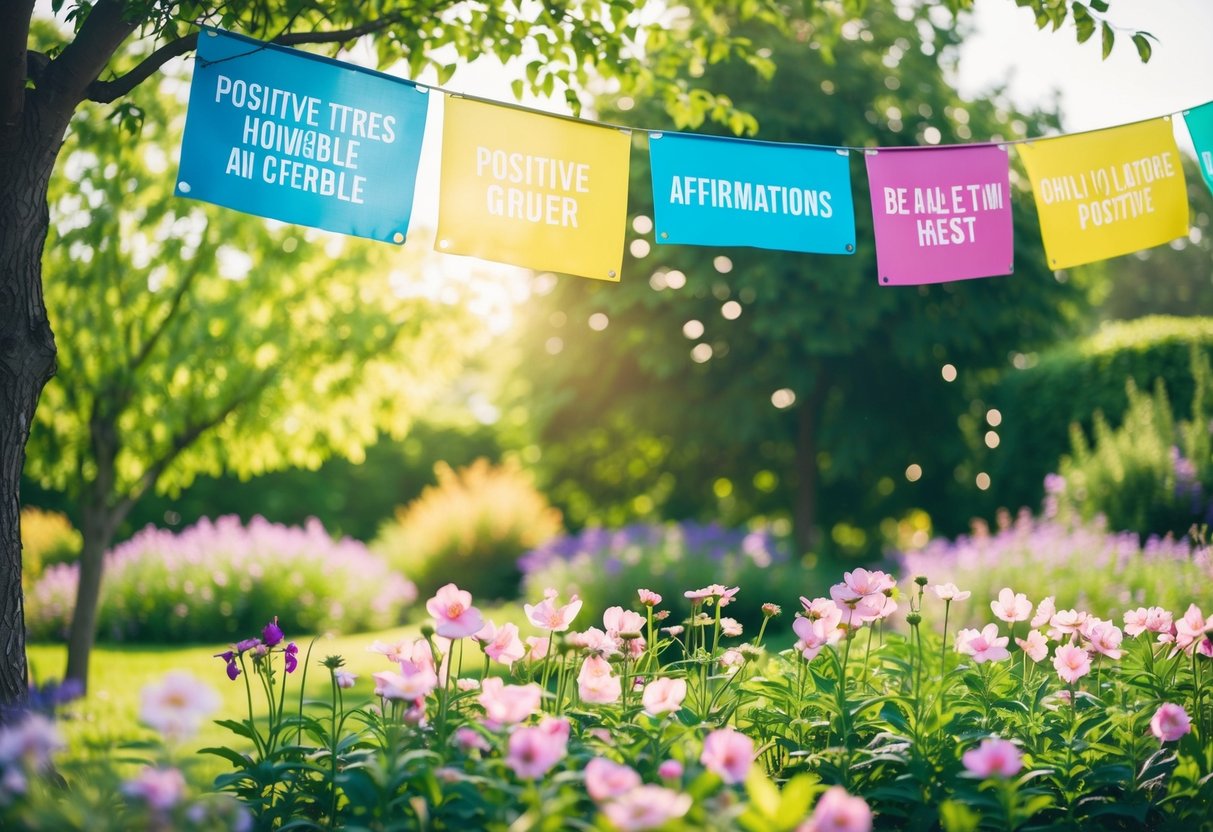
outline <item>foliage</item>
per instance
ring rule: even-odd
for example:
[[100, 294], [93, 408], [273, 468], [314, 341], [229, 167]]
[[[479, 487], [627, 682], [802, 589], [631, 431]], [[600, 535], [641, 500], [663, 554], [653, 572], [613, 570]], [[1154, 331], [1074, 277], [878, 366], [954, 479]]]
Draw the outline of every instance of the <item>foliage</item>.
[[[680, 597], [686, 586], [709, 577], [724, 584], [745, 586], [749, 592], [780, 605], [795, 605], [809, 574], [789, 553], [789, 543], [767, 530], [748, 531], [688, 522], [663, 524], [636, 524], [614, 529], [590, 527], [577, 534], [556, 538], [526, 554], [519, 562], [524, 576], [523, 588], [525, 596], [536, 597], [551, 586], [564, 595], [577, 595], [584, 605], [584, 617], [597, 618], [610, 606], [626, 606], [633, 601], [636, 587], [643, 587], [664, 596], [677, 615], [685, 613], [690, 604]], [[756, 628], [763, 620], [759, 611], [750, 607], [740, 621], [748, 627]]]
[[[232, 516], [204, 520], [178, 533], [150, 527], [106, 555], [107, 580], [100, 598], [99, 630], [103, 638], [121, 642], [166, 643], [208, 641], [234, 635], [267, 618], [271, 610], [281, 610], [282, 625], [294, 631], [319, 633], [338, 626], [354, 631], [381, 628], [400, 621], [407, 605], [416, 598], [416, 589], [409, 581], [390, 569], [361, 543], [348, 539], [334, 541], [314, 519], [303, 527], [286, 527], [256, 517], [246, 526]], [[62, 638], [65, 633], [75, 595], [78, 569], [74, 564], [50, 568], [29, 592], [27, 626], [32, 639]]]
[[480, 598], [505, 599], [516, 597], [520, 575], [516, 560], [526, 551], [541, 544], [561, 531], [560, 515], [535, 487], [531, 477], [514, 461], [495, 466], [482, 458], [457, 471], [442, 461], [435, 466], [436, 485], [425, 488], [417, 499], [398, 510], [394, 521], [384, 525], [371, 547], [414, 581], [422, 594], [430, 594], [444, 582], [443, 575], [459, 574], [463, 583]]
[[1138, 390], [1152, 390], [1157, 380], [1162, 380], [1175, 412], [1190, 413], [1196, 387], [1192, 367], [1192, 348], [1213, 357], [1213, 318], [1183, 318], [1152, 316], [1128, 322], [1105, 322], [1095, 334], [1085, 339], [1061, 345], [1029, 360], [1025, 355], [1022, 369], [1005, 375], [983, 398], [1000, 413], [999, 447], [989, 454], [988, 465], [998, 498], [1007, 506], [1040, 505], [1045, 475], [1057, 470], [1058, 459], [1070, 448], [1070, 425], [1076, 423], [1087, 433], [1094, 431], [1094, 413], [1101, 412], [1109, 424], [1120, 423], [1126, 411], [1125, 381], [1131, 380]]
[[[599, 624], [550, 596], [528, 611], [547, 654], [493, 653], [507, 644], [487, 636], [484, 662], [466, 639], [480, 612], [452, 585], [431, 600], [433, 635], [369, 648], [386, 656], [372, 702], [354, 696], [341, 656], [312, 660], [274, 622], [217, 657], [214, 674], [245, 690], [250, 712], [221, 722], [234, 739], [206, 751], [230, 765], [214, 787], [237, 798], [259, 828], [564, 829], [773, 832], [876, 828], [1162, 830], [1204, 829], [1213, 782], [1206, 620], [1198, 609], [1125, 620], [1125, 630], [1084, 610], [1048, 613], [1042, 652], [1021, 650], [1009, 636], [1027, 633], [1019, 622], [1039, 611], [1026, 597], [994, 609], [1002, 624], [935, 635], [935, 624], [966, 599], [942, 600], [919, 581], [896, 603], [893, 577], [857, 569], [830, 590], [830, 598], [806, 599], [795, 626], [802, 641], [779, 653], [763, 644], [763, 629], [745, 642], [725, 634], [724, 615], [744, 601], [739, 589], [715, 584], [694, 592], [698, 599], [682, 631], [657, 631], [661, 600], [652, 598]], [[61, 800], [44, 788], [16, 794], [5, 780], [4, 819], [20, 826], [28, 817], [57, 817], [99, 805], [88, 791]], [[178, 703], [167, 713], [144, 707], [144, 722], [172, 726], [198, 719], [201, 705]], [[308, 670], [330, 680], [328, 701], [302, 698]], [[907, 635], [887, 631], [879, 624], [898, 605], [909, 606]], [[154, 828], [143, 818], [128, 818], [126, 829]], [[480, 675], [491, 667], [506, 677]]]
[[[1035, 219], [1020, 176], [1011, 196], [1018, 245], [1014, 276], [909, 288], [880, 287], [870, 245], [847, 257], [661, 244], [654, 235], [647, 169], [638, 153], [623, 283], [602, 287], [564, 281], [530, 307], [532, 321], [523, 329], [525, 366], [537, 368], [524, 395], [532, 405], [548, 490], [574, 526], [591, 523], [610, 525], [657, 516], [719, 518], [732, 525], [758, 515], [792, 522], [800, 552], [844, 549], [834, 532], [845, 524], [858, 531], [860, 556], [880, 552], [879, 521], [917, 507], [948, 519], [980, 499], [970, 439], [957, 423], [970, 418], [986, 375], [998, 373], [1011, 354], [1047, 343], [1066, 333], [1086, 304], [1082, 275], [1061, 283], [1043, 265]], [[703, 79], [735, 100], [752, 102], [760, 139], [825, 145], [894, 146], [1040, 134], [1056, 126], [1049, 114], [1014, 115], [993, 100], [964, 101], [949, 84], [947, 70], [963, 32], [932, 24], [927, 10], [871, 4], [863, 21], [849, 21], [836, 5], [815, 4], [807, 15], [792, 14], [787, 37], [744, 29], [770, 53], [779, 70], [767, 81], [725, 66], [706, 68]], [[663, 118], [651, 103], [612, 96], [603, 100], [606, 117], [659, 128]], [[864, 188], [855, 188], [858, 239], [871, 239], [871, 212]], [[814, 39], [825, 30], [841, 32], [828, 47]], [[940, 377], [948, 363], [960, 373], [954, 384]], [[858, 179], [863, 155], [852, 154], [853, 171]], [[923, 469], [915, 481], [905, 475], [912, 464]]]
[[[1013, 519], [1003, 511], [994, 531], [980, 523], [971, 535], [931, 541], [926, 547], [897, 555], [899, 566], [906, 574], [931, 576], [932, 581], [949, 582], [969, 589], [979, 598], [993, 598], [1002, 587], [1011, 587], [1033, 599], [1054, 596], [1058, 609], [1075, 608], [1097, 609], [1114, 617], [1141, 605], [1156, 605], [1179, 611], [1188, 600], [1213, 610], [1213, 560], [1207, 547], [1186, 541], [1152, 537], [1143, 544], [1135, 533], [1109, 531], [1102, 522], [1084, 523], [1063, 522], [1052, 516], [1036, 519], [1023, 510]], [[986, 618], [984, 606], [960, 608], [960, 622], [975, 626]], [[1056, 513], [1056, 500], [1049, 499], [1047, 515]]]
[[1153, 397], [1140, 393], [1130, 379], [1127, 387], [1128, 407], [1121, 425], [1113, 430], [1100, 412], [1095, 415], [1093, 440], [1089, 441], [1077, 426], [1072, 428], [1073, 455], [1062, 458], [1055, 496], [1062, 516], [1072, 513], [1086, 520], [1102, 515], [1112, 529], [1133, 531], [1141, 535], [1182, 535], [1213, 522], [1213, 502], [1209, 495], [1213, 480], [1213, 454], [1208, 413], [1211, 377], [1208, 357], [1193, 349], [1192, 372], [1195, 387], [1190, 421], [1175, 422], [1162, 379], [1158, 380]]
[[73, 561], [79, 555], [82, 544], [81, 536], [64, 514], [26, 506], [21, 512], [21, 538], [23, 558], [23, 572], [27, 580], [39, 577], [45, 568], [59, 564]]

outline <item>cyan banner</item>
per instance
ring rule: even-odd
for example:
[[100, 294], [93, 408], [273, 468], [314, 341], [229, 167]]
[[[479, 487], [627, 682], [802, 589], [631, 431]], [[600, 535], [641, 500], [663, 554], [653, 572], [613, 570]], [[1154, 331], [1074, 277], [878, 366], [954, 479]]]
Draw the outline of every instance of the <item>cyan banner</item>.
[[655, 132], [649, 138], [657, 242], [716, 246], [729, 245], [802, 252], [852, 254], [855, 249], [855, 228], [848, 153], [843, 149]]
[[1198, 163], [1205, 181], [1209, 188], [1213, 191], [1213, 101], [1184, 112], [1184, 118], [1196, 150]]
[[429, 96], [410, 82], [318, 56], [206, 28], [200, 34], [175, 193], [273, 219], [399, 244], [403, 243], [408, 229]]

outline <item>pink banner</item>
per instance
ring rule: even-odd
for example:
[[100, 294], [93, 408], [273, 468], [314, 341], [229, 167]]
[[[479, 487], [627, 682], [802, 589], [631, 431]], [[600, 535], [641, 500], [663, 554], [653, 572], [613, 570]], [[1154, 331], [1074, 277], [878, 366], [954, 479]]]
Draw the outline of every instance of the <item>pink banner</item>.
[[870, 150], [865, 153], [872, 205], [880, 285], [917, 285], [1009, 274], [1013, 271], [1013, 238], [1009, 180], [1009, 160], [1007, 150], [993, 144], [932, 148], [907, 148]]

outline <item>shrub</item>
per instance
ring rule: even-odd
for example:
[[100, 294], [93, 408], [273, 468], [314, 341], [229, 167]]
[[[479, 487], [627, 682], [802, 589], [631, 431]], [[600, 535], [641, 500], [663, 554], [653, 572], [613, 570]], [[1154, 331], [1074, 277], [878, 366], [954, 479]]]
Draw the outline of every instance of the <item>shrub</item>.
[[[932, 584], [953, 583], [972, 592], [975, 597], [994, 598], [1002, 587], [1010, 587], [1034, 601], [1054, 595], [1058, 609], [1097, 608], [1104, 615], [1120, 616], [1126, 610], [1142, 606], [1162, 606], [1180, 613], [1190, 600], [1207, 609], [1213, 608], [1213, 559], [1208, 548], [1169, 538], [1149, 538], [1143, 546], [1136, 534], [1129, 532], [1109, 532], [1102, 523], [1076, 524], [1048, 518], [1036, 519], [1023, 510], [1014, 521], [1004, 512], [994, 532], [979, 524], [972, 535], [932, 541], [924, 548], [897, 556], [906, 574], [927, 576]], [[989, 620], [988, 606], [956, 607], [963, 623], [976, 624]]]
[[371, 547], [416, 582], [422, 597], [428, 597], [454, 575], [479, 598], [500, 599], [516, 598], [520, 574], [516, 563], [520, 555], [562, 531], [560, 514], [535, 487], [531, 478], [515, 462], [496, 467], [481, 458], [471, 465], [456, 472], [443, 462], [435, 466], [438, 484], [425, 489], [417, 500], [398, 510], [394, 521], [384, 526]]
[[[237, 517], [225, 516], [213, 522], [205, 519], [179, 533], [150, 527], [108, 553], [98, 615], [98, 634], [104, 640], [144, 642], [219, 641], [248, 630], [277, 611], [283, 627], [295, 632], [320, 632], [339, 625], [345, 630], [378, 629], [400, 622], [403, 607], [416, 598], [416, 588], [360, 543], [349, 539], [334, 541], [317, 520], [302, 527], [286, 527], [256, 517], [245, 527]], [[62, 638], [66, 632], [75, 596], [78, 571], [75, 564], [51, 567], [34, 586], [27, 600], [27, 625], [31, 639]]]
[[[634, 603], [637, 586], [662, 594], [667, 604], [684, 610], [689, 607], [682, 592], [709, 584], [742, 585], [764, 601], [793, 606], [805, 588], [807, 573], [789, 559], [787, 547], [770, 532], [727, 529], [717, 525], [685, 522], [662, 525], [638, 524], [615, 529], [589, 528], [578, 534], [558, 538], [526, 554], [519, 562], [524, 574], [524, 593], [533, 598], [551, 586], [565, 594], [577, 594], [584, 603], [584, 615], [597, 619], [609, 606], [627, 606]], [[754, 609], [747, 620], [738, 612], [739, 620], [750, 626], [762, 619]]]
[[82, 537], [64, 514], [27, 506], [21, 510], [20, 518], [23, 573], [27, 580], [39, 577], [48, 566], [75, 561], [82, 548]]
[[1105, 323], [1095, 335], [1042, 354], [1034, 367], [1009, 372], [989, 394], [987, 404], [1001, 412], [1000, 447], [991, 454], [989, 471], [1005, 504], [1012, 507], [1040, 505], [1044, 475], [1057, 470], [1057, 460], [1070, 449], [1070, 424], [1077, 423], [1086, 431], [1093, 430], [1094, 414], [1100, 411], [1110, 423], [1119, 423], [1128, 407], [1124, 392], [1127, 379], [1131, 379], [1139, 390], [1153, 390], [1156, 379], [1163, 379], [1176, 413], [1189, 413], [1195, 386], [1190, 368], [1193, 347], [1206, 356], [1213, 355], [1213, 318], [1179, 318], [1156, 315], [1129, 322]]

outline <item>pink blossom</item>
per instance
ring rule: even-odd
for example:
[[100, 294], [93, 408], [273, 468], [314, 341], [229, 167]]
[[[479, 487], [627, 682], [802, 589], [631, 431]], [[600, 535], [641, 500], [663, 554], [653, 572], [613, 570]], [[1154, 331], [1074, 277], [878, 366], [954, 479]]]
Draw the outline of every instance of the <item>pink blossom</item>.
[[793, 622], [793, 629], [800, 640], [797, 644], [797, 648], [805, 659], [810, 661], [815, 658], [824, 646], [836, 644], [841, 638], [842, 632], [838, 626], [841, 611], [831, 603], [834, 608], [834, 614], [827, 618], [813, 619], [802, 617], [796, 618]]
[[585, 767], [585, 780], [587, 792], [594, 801], [599, 803], [619, 796], [642, 784], [641, 776], [630, 767], [599, 757], [591, 760]]
[[179, 741], [194, 735], [202, 724], [220, 705], [219, 695], [214, 689], [190, 673], [178, 670], [167, 672], [159, 683], [146, 685], [142, 690], [140, 721], [158, 731], [168, 740]]
[[[860, 593], [849, 583], [845, 581], [832, 586], [830, 590], [831, 597], [836, 606], [845, 611], [843, 616], [849, 627], [854, 623], [860, 624], [884, 618], [896, 610], [897, 604], [882, 592]], [[865, 581], [855, 585], [864, 586], [881, 582]], [[866, 572], [866, 570], [855, 570], [855, 572]], [[849, 576], [855, 573], [845, 573]]]
[[932, 589], [939, 599], [945, 601], [960, 601], [968, 599], [971, 595], [971, 591], [961, 591], [954, 583], [947, 583], [933, 586]]
[[722, 617], [720, 620], [721, 634], [727, 637], [737, 637], [742, 635], [743, 631], [743, 627], [741, 623], [730, 617]]
[[397, 664], [405, 660], [411, 660], [414, 644], [414, 639], [403, 639], [397, 642], [388, 643], [378, 640], [374, 641], [367, 649], [367, 651], [384, 655], [392, 662]]
[[602, 811], [611, 824], [624, 832], [639, 832], [656, 828], [685, 815], [692, 805], [692, 797], [656, 785], [643, 785], [633, 789], [602, 806]]
[[862, 798], [849, 795], [842, 786], [832, 786], [824, 792], [818, 801], [810, 818], [799, 826], [795, 832], [870, 832], [872, 825], [872, 813], [870, 807]]
[[400, 665], [404, 672], [385, 671], [373, 673], [372, 677], [376, 683], [374, 694], [389, 700], [400, 701], [413, 701], [424, 697], [434, 690], [439, 684], [437, 676], [430, 668], [417, 668], [410, 663], [405, 662]]
[[1071, 685], [1090, 672], [1091, 667], [1089, 654], [1082, 648], [1072, 645], [1064, 645], [1057, 648], [1054, 658], [1054, 665], [1061, 679]]
[[661, 628], [661, 631], [673, 638], [675, 638], [683, 633], [685, 628], [680, 625], [672, 625], [672, 626]]
[[435, 620], [435, 630], [438, 635], [448, 638], [456, 639], [473, 635], [483, 627], [483, 619], [479, 610], [473, 606], [471, 593], [460, 589], [453, 583], [448, 583], [439, 589], [434, 597], [425, 603], [427, 611]]
[[687, 693], [687, 684], [685, 680], [666, 677], [661, 677], [651, 682], [645, 687], [642, 697], [642, 702], [645, 712], [652, 716], [679, 711]]
[[1131, 637], [1136, 637], [1144, 632], [1165, 633], [1170, 631], [1173, 623], [1171, 613], [1163, 608], [1155, 606], [1150, 608], [1142, 607], [1124, 613], [1123, 620], [1125, 634]]
[[339, 668], [333, 671], [333, 677], [338, 687], [344, 689], [348, 689], [353, 687], [357, 678], [357, 675], [343, 668]]
[[479, 679], [471, 678], [457, 678], [455, 682], [456, 687], [459, 691], [466, 692], [480, 689], [481, 683]]
[[[566, 720], [548, 720], [535, 727], [520, 727], [513, 732], [509, 739], [505, 763], [520, 778], [534, 779], [543, 775], [566, 756], [569, 725]], [[552, 723], [563, 723], [563, 731], [559, 726]]]
[[498, 629], [490, 621], [477, 635], [486, 637], [482, 647], [485, 654], [491, 659], [509, 667], [515, 662], [523, 658], [526, 653], [526, 648], [520, 639], [517, 625], [510, 623], [505, 623]]
[[720, 665], [730, 673], [734, 672], [745, 663], [745, 656], [738, 649], [730, 649], [723, 652], [719, 659]]
[[981, 778], [987, 778], [995, 776], [1004, 777], [1012, 777], [1021, 771], [1023, 766], [1022, 753], [1014, 743], [998, 738], [987, 738], [978, 747], [965, 752], [962, 757], [962, 761], [967, 771]]
[[811, 621], [822, 620], [828, 621], [830, 627], [837, 627], [843, 616], [842, 609], [830, 598], [818, 598], [811, 600], [801, 595], [800, 600], [804, 609], [804, 617]]
[[1158, 709], [1150, 721], [1151, 732], [1162, 742], [1174, 741], [1189, 733], [1191, 729], [1190, 717], [1182, 706], [1172, 703], [1164, 703]]
[[478, 750], [484, 752], [490, 751], [491, 747], [488, 741], [478, 731], [466, 726], [457, 729], [454, 734], [453, 738], [457, 746], [467, 753], [473, 750]]
[[528, 658], [533, 661], [541, 661], [546, 657], [551, 643], [551, 637], [538, 637], [530, 636], [525, 639], [528, 650]]
[[0, 768], [6, 768], [8, 764], [20, 762], [27, 770], [40, 771], [50, 767], [52, 754], [64, 748], [65, 744], [56, 725], [48, 718], [36, 712], [30, 712], [20, 722], [9, 725], [0, 725]]
[[1051, 640], [1060, 641], [1064, 635], [1074, 635], [1079, 632], [1089, 616], [1088, 613], [1071, 609], [1058, 611], [1049, 620], [1050, 627], [1047, 634]]
[[662, 596], [647, 589], [639, 589], [638, 594], [639, 600], [641, 604], [647, 607], [654, 607], [660, 604], [662, 600]]
[[706, 768], [720, 776], [726, 784], [736, 784], [744, 781], [754, 760], [754, 744], [751, 738], [731, 728], [723, 728], [709, 733], [705, 738], [700, 761]]
[[1110, 621], [1099, 620], [1087, 626], [1084, 633], [1088, 640], [1090, 649], [1112, 659], [1120, 659], [1124, 652], [1119, 648], [1123, 637], [1122, 631]]
[[740, 587], [727, 588], [719, 584], [713, 584], [701, 589], [683, 592], [685, 597], [694, 601], [705, 601], [709, 599], [717, 599], [717, 603], [721, 607], [728, 605], [739, 591]]
[[618, 701], [622, 692], [622, 686], [620, 678], [612, 674], [609, 662], [600, 656], [590, 655], [584, 661], [578, 676], [579, 696], [585, 703], [608, 704]]
[[1203, 639], [1206, 630], [1213, 625], [1213, 616], [1207, 623], [1200, 609], [1195, 604], [1191, 604], [1182, 618], [1174, 622], [1176, 648], [1190, 653], [1193, 646], [1199, 639]]
[[185, 794], [186, 782], [182, 772], [176, 768], [155, 768], [146, 765], [136, 778], [125, 783], [121, 789], [124, 794], [142, 800], [155, 812], [166, 812], [178, 804]]
[[611, 656], [620, 652], [619, 647], [620, 643], [617, 637], [595, 627], [591, 627], [582, 633], [570, 632], [565, 639], [572, 646], [602, 656]]
[[971, 656], [976, 664], [988, 661], [999, 661], [1009, 658], [1010, 654], [1006, 648], [1009, 642], [1009, 637], [999, 637], [997, 624], [992, 623], [987, 625], [980, 631], [973, 629], [963, 629], [957, 634], [955, 648], [957, 652]]
[[542, 690], [538, 684], [532, 683], [525, 685], [506, 685], [499, 677], [486, 677], [481, 684], [481, 690], [478, 701], [485, 710], [486, 718], [496, 725], [506, 725], [521, 722], [539, 710], [542, 699]]
[[1047, 596], [1038, 603], [1036, 613], [1029, 623], [1032, 628], [1040, 628], [1049, 622], [1056, 611], [1055, 600], [1054, 596]]
[[1019, 621], [1028, 620], [1031, 616], [1033, 606], [1024, 593], [1015, 593], [1009, 588], [1004, 588], [1000, 590], [998, 599], [990, 603], [991, 608], [997, 618], [1007, 623], [1013, 623]]
[[1039, 630], [1033, 629], [1028, 632], [1026, 639], [1015, 638], [1017, 644], [1032, 661], [1038, 663], [1048, 656], [1048, 642], [1042, 633]]
[[576, 595], [572, 596], [569, 604], [561, 606], [556, 604], [557, 590], [549, 588], [545, 592], [545, 599], [537, 605], [524, 604], [524, 610], [530, 622], [536, 627], [553, 632], [562, 632], [568, 629], [573, 619], [581, 609], [582, 603]]
[[657, 775], [663, 779], [677, 779], [682, 777], [684, 770], [682, 763], [674, 759], [666, 759], [658, 766]]
[[609, 608], [604, 612], [603, 619], [605, 630], [617, 638], [622, 634], [641, 634], [646, 623], [645, 618], [636, 612], [625, 610], [619, 606], [614, 606]]
[[896, 585], [895, 579], [885, 572], [878, 570], [870, 571], [862, 568], [858, 568], [852, 571], [844, 573], [844, 584], [851, 589], [853, 593], [859, 596], [874, 594], [890, 594]]

